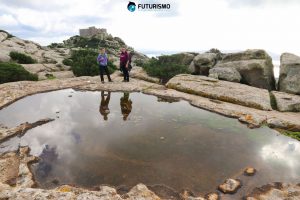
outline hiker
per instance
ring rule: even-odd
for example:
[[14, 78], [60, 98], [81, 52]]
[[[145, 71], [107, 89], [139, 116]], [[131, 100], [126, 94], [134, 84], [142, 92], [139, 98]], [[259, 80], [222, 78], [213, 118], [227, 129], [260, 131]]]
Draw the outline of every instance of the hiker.
[[131, 112], [132, 108], [132, 102], [129, 98], [129, 93], [124, 93], [123, 97], [120, 98], [120, 100], [121, 112], [123, 116], [123, 120], [126, 121], [128, 117]]
[[[99, 111], [101, 115], [102, 115], [104, 120], [107, 121], [108, 119], [108, 115], [110, 112], [108, 105], [109, 105], [111, 91], [110, 93], [109, 91], [107, 95], [104, 94], [104, 91], [102, 91], [101, 94], [101, 101]], [[104, 97], [107, 96], [106, 98]]]
[[108, 56], [107, 56], [105, 48], [101, 48], [99, 52], [99, 54], [97, 58], [97, 62], [99, 66], [100, 74], [100, 78], [102, 83], [104, 83], [104, 79], [103, 74], [104, 76], [104, 70], [106, 74], [110, 83], [111, 82], [113, 81], [111, 80], [107, 65], [108, 63]]
[[129, 82], [129, 73], [128, 69], [129, 61], [129, 56], [125, 48], [121, 48], [120, 61], [120, 69], [123, 73], [124, 78], [123, 82]]

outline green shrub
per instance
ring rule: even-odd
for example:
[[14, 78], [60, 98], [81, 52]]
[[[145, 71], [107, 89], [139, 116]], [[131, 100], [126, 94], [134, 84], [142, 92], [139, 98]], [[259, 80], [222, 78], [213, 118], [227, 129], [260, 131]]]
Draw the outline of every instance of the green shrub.
[[72, 66], [73, 61], [70, 59], [64, 59], [62, 63], [65, 65], [70, 66]]
[[38, 81], [38, 76], [27, 71], [20, 65], [13, 63], [0, 63], [0, 83], [12, 82], [26, 80]]
[[9, 54], [11, 58], [11, 59], [15, 61], [20, 64], [32, 64], [37, 62], [30, 56], [26, 55], [25, 54], [13, 51]]
[[[148, 75], [160, 78], [162, 83], [165, 83], [170, 79], [175, 76], [179, 74], [189, 73], [188, 68], [187, 66], [178, 64], [175, 62], [169, 62], [168, 57], [169, 56], [164, 56], [162, 57], [156, 58], [152, 58], [146, 63], [141, 66], [144, 68]], [[165, 61], [168, 60], [168, 62]]]
[[[90, 50], [76, 50], [78, 51], [73, 51], [70, 59], [72, 60], [71, 67], [72, 70], [75, 76], [94, 76], [99, 75], [99, 69], [98, 65], [96, 61], [98, 54], [96, 51]], [[115, 65], [110, 61], [108, 63], [108, 68], [110, 73], [112, 73], [117, 69]]]
[[51, 44], [47, 46], [50, 48], [64, 48], [64, 45], [61, 43], [51, 43]]

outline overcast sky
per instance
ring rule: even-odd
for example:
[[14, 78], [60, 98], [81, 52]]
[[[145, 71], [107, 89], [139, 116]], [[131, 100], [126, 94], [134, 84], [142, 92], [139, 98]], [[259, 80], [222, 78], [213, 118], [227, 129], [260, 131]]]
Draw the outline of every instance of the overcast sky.
[[201, 51], [216, 48], [223, 50], [242, 50], [252, 48], [261, 48], [273, 53], [280, 54], [284, 52], [290, 52], [300, 55], [300, 0], [173, 0], [135, 0], [136, 4], [142, 1], [155, 2], [171, 2], [171, 10], [163, 12], [130, 12], [126, 9], [128, 0], [53, 0], [49, 1], [41, 0], [0, 0], [0, 28], [8, 31], [19, 37], [32, 40], [45, 45], [54, 42], [59, 42], [79, 33], [77, 29], [92, 26], [107, 28], [109, 33], [122, 38], [129, 45], [145, 53], [154, 52], [183, 51]]

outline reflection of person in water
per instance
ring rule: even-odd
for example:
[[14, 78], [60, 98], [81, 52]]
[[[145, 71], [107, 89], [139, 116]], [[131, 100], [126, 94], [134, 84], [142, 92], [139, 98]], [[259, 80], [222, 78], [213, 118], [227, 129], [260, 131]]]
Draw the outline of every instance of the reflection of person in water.
[[126, 121], [132, 109], [132, 102], [129, 98], [129, 93], [124, 93], [123, 97], [121, 97], [120, 101], [121, 111], [123, 116], [123, 120]]
[[48, 146], [50, 145], [45, 145], [45, 146], [42, 152], [39, 156], [40, 160], [37, 166], [37, 173], [40, 178], [45, 178], [49, 175], [52, 170], [52, 166], [54, 162], [58, 159], [58, 154], [55, 146], [53, 147]]
[[[108, 115], [110, 112], [109, 107], [108, 107], [110, 99], [110, 94], [111, 94], [109, 91], [107, 95], [104, 94], [104, 91], [102, 91], [101, 94], [101, 101], [99, 111], [101, 115], [102, 115], [104, 120], [107, 120], [108, 119]], [[104, 97], [107, 96], [106, 98]]]

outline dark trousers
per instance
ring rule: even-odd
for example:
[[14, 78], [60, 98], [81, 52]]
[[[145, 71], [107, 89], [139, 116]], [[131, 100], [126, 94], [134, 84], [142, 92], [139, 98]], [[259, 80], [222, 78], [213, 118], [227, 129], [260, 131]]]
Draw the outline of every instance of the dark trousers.
[[111, 81], [110, 75], [108, 69], [108, 67], [107, 66], [103, 66], [99, 65], [100, 75], [101, 81], [104, 81], [104, 76], [103, 78], [104, 72], [105, 72], [107, 76], [109, 81]]
[[127, 67], [126, 69], [126, 65], [122, 64], [120, 65], [122, 66], [120, 66], [123, 73], [124, 79], [124, 81], [129, 81], [129, 72]]

